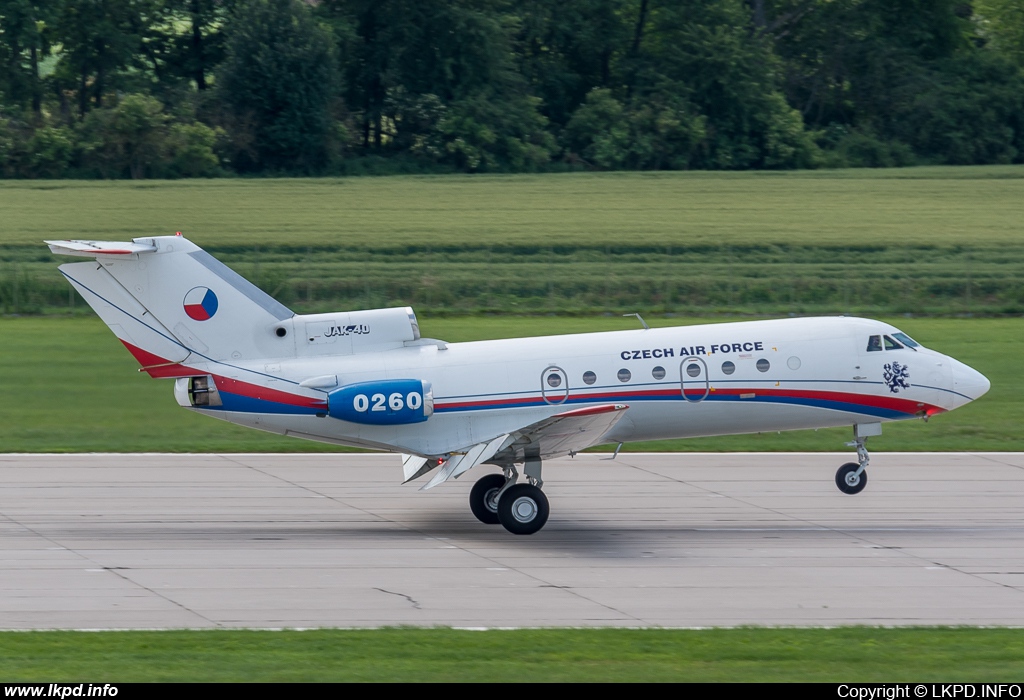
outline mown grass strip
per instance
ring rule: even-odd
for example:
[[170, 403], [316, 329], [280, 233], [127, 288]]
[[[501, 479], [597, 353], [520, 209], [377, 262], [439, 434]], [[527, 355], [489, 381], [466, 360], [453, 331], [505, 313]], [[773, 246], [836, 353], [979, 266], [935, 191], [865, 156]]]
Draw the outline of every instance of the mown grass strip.
[[104, 632], [33, 632], [0, 634], [0, 675], [7, 681], [183, 682], [368, 681], [564, 682], [659, 681], [800, 682], [1019, 682], [1024, 672], [1024, 633], [1009, 629], [927, 628], [891, 629], [852, 627], [835, 629], [575, 630], [558, 629], [469, 631], [448, 629], [393, 628], [376, 630]]
[[825, 171], [813, 173], [643, 173], [150, 182], [0, 182], [0, 309], [18, 313], [58, 312], [79, 307], [41, 241], [46, 238], [123, 239], [181, 231], [299, 312], [412, 304], [422, 313], [472, 314], [481, 312], [591, 314], [605, 311], [815, 313], [1020, 314], [1024, 309], [1024, 238], [1021, 234], [1024, 165], [975, 168], [916, 168], [903, 171]]

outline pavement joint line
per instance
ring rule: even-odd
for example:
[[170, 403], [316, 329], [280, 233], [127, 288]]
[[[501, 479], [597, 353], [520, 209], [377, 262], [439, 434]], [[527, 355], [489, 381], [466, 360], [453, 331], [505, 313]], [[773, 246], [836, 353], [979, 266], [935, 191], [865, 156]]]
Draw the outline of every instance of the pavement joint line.
[[87, 556], [77, 549], [66, 546], [54, 538], [12, 518], [6, 513], [0, 513], [9, 522], [15, 524], [39, 538], [73, 554], [88, 563], [96, 567], [102, 572], [109, 573], [120, 579], [197, 617], [216, 627], [220, 627], [220, 623], [210, 619], [200, 613], [177, 601], [170, 598], [151, 588], [131, 579], [121, 573], [122, 567], [109, 567], [91, 557]]
[[632, 468], [707, 492], [712, 493], [779, 516], [806, 523], [812, 527], [854, 538], [864, 543], [890, 551], [894, 552], [898, 555], [923, 562], [935, 566], [940, 567], [983, 582], [989, 585], [994, 585], [1009, 589], [1024, 594], [1024, 588], [988, 579], [978, 574], [964, 571], [959, 568], [915, 554], [902, 547], [897, 548], [884, 545], [858, 533], [864, 531], [859, 528], [844, 528], [825, 526], [803, 517], [784, 513], [776, 509], [752, 503], [740, 497], [723, 495], [712, 489], [656, 472], [638, 465], [627, 465]]
[[1016, 469], [1024, 470], [1024, 466], [1009, 463], [1001, 460], [995, 459], [990, 455], [995, 454], [1015, 454], [1013, 453], [991, 453], [977, 452], [975, 453], [969, 453], [970, 455], [1004, 466]]
[[244, 456], [244, 454], [234, 454], [230, 455], [221, 455], [228, 461], [242, 467], [287, 484], [301, 490], [309, 492], [338, 504], [355, 510], [379, 521], [400, 525], [392, 520], [349, 503], [337, 497], [323, 493], [310, 486], [299, 484], [282, 476], [267, 471], [256, 466], [239, 461], [237, 458]]
[[[557, 586], [537, 575], [525, 571], [516, 566], [482, 554], [450, 538], [446, 538], [442, 540], [469, 555], [482, 560], [487, 563], [503, 566], [519, 574], [540, 584], [560, 589], [571, 595], [627, 618], [640, 622], [643, 620], [607, 604], [596, 601], [584, 595], [570, 587]], [[437, 536], [403, 523], [372, 513], [334, 497], [322, 493], [310, 487], [297, 484], [287, 479], [234, 459], [227, 459], [231, 462], [304, 490], [375, 517], [382, 521], [421, 535], [427, 539], [442, 541]], [[243, 455], [231, 455], [231, 457], [239, 457]]]

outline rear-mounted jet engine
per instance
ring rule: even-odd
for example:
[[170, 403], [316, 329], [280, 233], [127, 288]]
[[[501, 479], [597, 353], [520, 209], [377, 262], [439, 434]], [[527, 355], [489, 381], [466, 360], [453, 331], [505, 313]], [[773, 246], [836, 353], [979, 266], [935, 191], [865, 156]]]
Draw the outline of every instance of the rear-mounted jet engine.
[[397, 425], [424, 422], [433, 414], [434, 402], [430, 382], [411, 379], [399, 379], [354, 384], [337, 389], [328, 395], [328, 412], [331, 417], [350, 422], [373, 425]]

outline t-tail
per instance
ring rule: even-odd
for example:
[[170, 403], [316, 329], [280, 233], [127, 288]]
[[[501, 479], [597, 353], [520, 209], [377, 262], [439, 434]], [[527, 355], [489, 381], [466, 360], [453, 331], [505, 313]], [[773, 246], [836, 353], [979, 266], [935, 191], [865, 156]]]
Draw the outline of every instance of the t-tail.
[[81, 241], [45, 241], [55, 254], [92, 257], [94, 261], [65, 264], [58, 268], [152, 377], [176, 377], [202, 375], [190, 366], [325, 355], [342, 355], [420, 339], [417, 321], [408, 307], [299, 316], [184, 237], [179, 235], [136, 239], [131, 242]]

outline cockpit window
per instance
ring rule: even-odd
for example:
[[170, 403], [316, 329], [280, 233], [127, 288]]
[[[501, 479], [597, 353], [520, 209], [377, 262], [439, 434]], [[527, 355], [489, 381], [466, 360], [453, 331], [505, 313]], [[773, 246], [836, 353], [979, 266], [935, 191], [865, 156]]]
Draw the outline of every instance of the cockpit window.
[[900, 341], [905, 345], [909, 347], [914, 348], [920, 347], [920, 344], [915, 341], [908, 336], [904, 333], [900, 332], [895, 332], [897, 333], [893, 333], [893, 337]]
[[867, 348], [867, 352], [882, 351], [881, 335], [875, 335], [869, 337]]
[[885, 350], [893, 350], [904, 349], [902, 345], [895, 341], [894, 339], [887, 335], [885, 335], [884, 338], [885, 346]]

